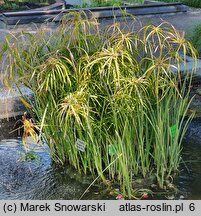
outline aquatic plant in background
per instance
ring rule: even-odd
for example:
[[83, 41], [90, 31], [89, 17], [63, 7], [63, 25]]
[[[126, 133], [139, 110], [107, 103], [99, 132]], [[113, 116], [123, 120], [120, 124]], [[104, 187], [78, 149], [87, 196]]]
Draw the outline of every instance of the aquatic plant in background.
[[94, 0], [91, 0], [91, 4], [93, 7], [106, 6], [120, 6], [122, 1], [123, 0], [96, 0], [98, 1]]
[[[91, 0], [91, 5], [96, 7], [99, 6], [121, 6], [123, 1], [121, 0]], [[124, 2], [134, 3], [138, 3], [143, 4], [144, 2], [144, 0], [128, 0]]]
[[26, 10], [30, 8], [28, 7], [33, 7], [35, 4], [35, 7], [41, 5], [41, 6], [43, 5], [47, 5], [51, 4], [55, 2], [55, 0], [0, 0], [0, 12], [4, 11], [21, 10]]
[[188, 39], [193, 45], [197, 51], [199, 59], [201, 56], [201, 23], [195, 23], [192, 27], [192, 28], [187, 31], [187, 37]]
[[48, 34], [42, 30], [35, 34], [23, 33], [13, 38], [10, 34], [1, 46], [1, 55], [6, 57], [4, 67], [6, 73], [5, 82], [15, 82], [16, 86], [25, 85], [33, 91], [34, 95], [33, 102], [23, 96], [33, 117], [42, 125], [41, 132], [43, 138], [47, 143], [54, 161], [65, 166], [69, 164], [81, 173], [90, 174], [97, 178], [97, 175], [107, 185], [118, 183], [122, 194], [130, 198], [135, 197], [135, 187], [133, 187], [136, 178], [147, 178], [153, 175], [161, 188], [167, 188], [166, 181], [177, 173], [181, 157], [181, 143], [188, 124], [191, 119], [192, 114], [185, 123], [184, 120], [190, 103], [189, 96], [192, 75], [188, 74], [181, 76], [180, 63], [186, 64], [186, 52], [196, 58], [194, 49], [184, 36], [168, 23], [164, 22], [158, 26], [150, 25], [134, 31], [135, 25], [135, 19], [132, 26], [129, 17], [129, 24], [124, 23], [123, 29], [116, 20], [112, 26], [100, 28], [98, 22], [93, 17], [89, 19], [84, 12], [68, 14], [56, 31]]

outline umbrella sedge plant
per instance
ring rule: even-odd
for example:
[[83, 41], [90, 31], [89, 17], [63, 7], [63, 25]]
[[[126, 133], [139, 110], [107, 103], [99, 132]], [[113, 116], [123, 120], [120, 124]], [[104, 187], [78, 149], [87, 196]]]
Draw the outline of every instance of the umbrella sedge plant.
[[[117, 183], [122, 193], [130, 198], [134, 197], [136, 190], [133, 186], [136, 178], [154, 176], [160, 188], [166, 188], [166, 180], [172, 178], [178, 171], [181, 158], [182, 140], [192, 115], [184, 122], [185, 117], [190, 103], [189, 94], [192, 75], [185, 73], [181, 74], [180, 65], [186, 63], [186, 53], [190, 53], [196, 59], [196, 54], [191, 44], [171, 24], [164, 22], [157, 26], [152, 25], [144, 26], [140, 30], [128, 31], [129, 28], [123, 28], [115, 21], [112, 26], [101, 27], [96, 19], [90, 18], [83, 12], [67, 14], [56, 31], [48, 34], [41, 30], [35, 34], [22, 33], [14, 37], [9, 36], [3, 41], [1, 54], [4, 58], [5, 83], [14, 82], [16, 86], [25, 85], [33, 91], [33, 100], [23, 97], [29, 105], [29, 110], [37, 123], [43, 121], [42, 136], [49, 146], [52, 158], [55, 162], [64, 166], [71, 164], [79, 173], [90, 174], [95, 178], [99, 176], [105, 184]], [[77, 147], [78, 140], [85, 144], [82, 151]]]

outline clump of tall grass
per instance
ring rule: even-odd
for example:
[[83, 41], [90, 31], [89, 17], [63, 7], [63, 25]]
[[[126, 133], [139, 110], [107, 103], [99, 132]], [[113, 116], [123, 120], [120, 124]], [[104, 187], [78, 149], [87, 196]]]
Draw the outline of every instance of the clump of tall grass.
[[[189, 96], [191, 75], [185, 74], [181, 76], [180, 64], [185, 62], [187, 52], [195, 57], [194, 49], [189, 42], [185, 40], [184, 36], [168, 23], [163, 23], [158, 26], [150, 25], [144, 27], [137, 31], [126, 31], [131, 28], [121, 28], [117, 22], [108, 27], [100, 28], [97, 20], [87, 18], [86, 14], [81, 12], [68, 14], [56, 32], [45, 34], [42, 30], [35, 34], [22, 33], [20, 36], [12, 38], [7, 37], [2, 45], [2, 54], [6, 55], [4, 68], [6, 73], [5, 81], [14, 82], [17, 86], [24, 85], [30, 88], [34, 94], [34, 102], [25, 98], [33, 115], [42, 127], [43, 136], [49, 146], [52, 157], [55, 162], [64, 165], [69, 164], [80, 172], [100, 177], [107, 185], [109, 181], [119, 183], [122, 193], [132, 198], [134, 190], [132, 186], [135, 179], [139, 175], [145, 178], [151, 175], [155, 176], [160, 187], [164, 188], [165, 181], [178, 171], [178, 167], [181, 159], [181, 143], [188, 124], [192, 116], [184, 124], [184, 119], [190, 103]], [[81, 151], [76, 147], [79, 141], [83, 145]]]

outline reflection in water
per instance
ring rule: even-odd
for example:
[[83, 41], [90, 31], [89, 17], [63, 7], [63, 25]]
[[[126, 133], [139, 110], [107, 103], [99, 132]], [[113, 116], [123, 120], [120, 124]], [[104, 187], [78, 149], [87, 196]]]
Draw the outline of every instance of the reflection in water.
[[192, 121], [189, 126], [183, 142], [183, 154], [182, 152], [184, 162], [181, 166], [181, 172], [179, 177], [177, 180], [178, 187], [184, 194], [189, 199], [196, 199], [201, 200], [201, 118], [197, 118]]
[[197, 199], [197, 200], [201, 199], [201, 142], [198, 146], [198, 143], [194, 143], [190, 141], [184, 143], [183, 158], [183, 159], [185, 163], [185, 168], [183, 164], [183, 168], [181, 172], [181, 176], [179, 177], [179, 181], [178, 185], [181, 191], [185, 192], [187, 195], [188, 199]]
[[[49, 155], [48, 148], [44, 146], [38, 146], [30, 143], [30, 152], [33, 152], [35, 159], [31, 161], [31, 157], [25, 161], [25, 153], [20, 139], [5, 139], [0, 141], [0, 200], [5, 199], [42, 199], [44, 200], [53, 199], [57, 200], [62, 199], [68, 200], [69, 199], [78, 199], [93, 180], [89, 177], [80, 175], [68, 167], [63, 168], [59, 168], [53, 164]], [[179, 200], [182, 197], [186, 199], [201, 199], [201, 139], [200, 143], [194, 142], [189, 142], [188, 134], [184, 143], [183, 158], [184, 162], [181, 166], [181, 171], [180, 176], [175, 179], [175, 182], [179, 190], [179, 191], [174, 198]], [[86, 199], [115, 199], [111, 197], [106, 190], [98, 185], [94, 185], [90, 190], [83, 198]], [[159, 197], [158, 196], [154, 199], [165, 199], [167, 196]]]

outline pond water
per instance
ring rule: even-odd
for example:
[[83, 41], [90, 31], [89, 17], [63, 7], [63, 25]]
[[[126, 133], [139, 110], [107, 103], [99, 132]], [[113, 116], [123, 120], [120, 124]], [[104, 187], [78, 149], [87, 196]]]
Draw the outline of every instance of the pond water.
[[183, 168], [180, 176], [178, 180], [177, 178], [178, 185], [181, 191], [184, 191], [186, 194], [188, 199], [196, 199], [201, 200], [201, 118], [197, 118], [197, 119], [192, 121], [188, 129], [183, 142], [184, 149], [183, 150], [183, 159], [185, 163], [185, 167], [183, 164], [182, 166]]
[[[54, 199], [56, 200], [63, 199], [67, 200], [72, 199], [79, 199], [80, 197], [93, 180], [89, 177], [79, 175], [73, 170], [67, 167], [63, 168], [55, 166], [52, 162], [49, 155], [48, 148], [45, 146], [40, 146], [33, 144], [31, 140], [29, 140], [30, 150], [31, 153], [29, 158], [25, 159], [25, 152], [20, 138], [12, 138], [8, 139], [2, 139], [0, 142], [0, 199], [43, 199], [47, 200]], [[178, 188], [178, 192], [174, 196], [158, 195], [151, 197], [154, 199], [201, 199], [201, 120], [193, 121], [186, 135], [184, 142], [183, 158], [184, 162], [180, 168], [181, 172], [174, 182]], [[104, 187], [97, 184], [96, 183], [82, 199], [114, 199]], [[35, 159], [31, 161], [31, 157], [35, 157]]]
[[[24, 148], [21, 139], [17, 138], [18, 139], [5, 139], [0, 141], [0, 199], [58, 199], [79, 199], [82, 194], [92, 181], [89, 177], [84, 177], [78, 174], [74, 171], [68, 167], [62, 168], [56, 167], [52, 162], [49, 155], [48, 148], [44, 146], [38, 146], [34, 144], [29, 143], [31, 153], [27, 159], [26, 158]], [[90, 194], [90, 198], [86, 193], [86, 198], [92, 199], [92, 198], [96, 199], [97, 194], [95, 191]], [[97, 188], [96, 184], [93, 188]], [[30, 159], [34, 157], [34, 159]]]

